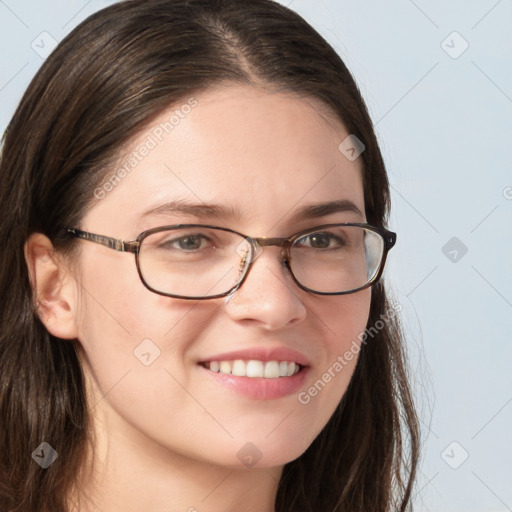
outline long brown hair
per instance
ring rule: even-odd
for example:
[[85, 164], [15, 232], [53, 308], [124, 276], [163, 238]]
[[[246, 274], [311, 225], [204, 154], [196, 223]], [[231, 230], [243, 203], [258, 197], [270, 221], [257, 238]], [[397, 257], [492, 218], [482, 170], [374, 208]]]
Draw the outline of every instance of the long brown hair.
[[[125, 144], [165, 108], [219, 83], [240, 83], [288, 91], [319, 99], [365, 144], [363, 177], [367, 221], [376, 226], [386, 226], [389, 209], [389, 188], [385, 168], [367, 109], [352, 76], [331, 46], [298, 14], [270, 0], [126, 0], [94, 14], [69, 34], [42, 66], [28, 88], [4, 135], [0, 167], [0, 240], [3, 253], [0, 268], [0, 495], [0, 510], [63, 512], [85, 456], [88, 416], [83, 375], [77, 354], [77, 340], [63, 340], [50, 335], [40, 320], [30, 284], [23, 249], [28, 236], [37, 231], [49, 237], [57, 249], [73, 256], [77, 241], [59, 236], [62, 228], [77, 225], [96, 200], [92, 193], [118, 158]], [[407, 376], [403, 343], [398, 320], [390, 317], [369, 343], [363, 343], [350, 385], [330, 421], [304, 454], [285, 466], [278, 490], [276, 508], [278, 512], [384, 511], [409, 509], [419, 453], [419, 429]], [[390, 308], [382, 281], [373, 288], [369, 326], [375, 324]], [[30, 455], [44, 440], [60, 454], [56, 461], [43, 471]]]

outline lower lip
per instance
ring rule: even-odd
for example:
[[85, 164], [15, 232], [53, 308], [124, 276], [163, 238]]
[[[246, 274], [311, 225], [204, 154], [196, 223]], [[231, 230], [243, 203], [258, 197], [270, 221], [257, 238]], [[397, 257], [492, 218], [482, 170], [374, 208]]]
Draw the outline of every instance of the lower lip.
[[268, 378], [261, 378], [243, 377], [214, 372], [202, 366], [199, 367], [209, 374], [209, 377], [218, 383], [223, 385], [239, 394], [251, 399], [264, 400], [269, 400], [281, 398], [292, 394], [296, 394], [301, 388], [306, 376], [307, 368], [303, 367], [298, 373], [292, 376], [267, 379]]

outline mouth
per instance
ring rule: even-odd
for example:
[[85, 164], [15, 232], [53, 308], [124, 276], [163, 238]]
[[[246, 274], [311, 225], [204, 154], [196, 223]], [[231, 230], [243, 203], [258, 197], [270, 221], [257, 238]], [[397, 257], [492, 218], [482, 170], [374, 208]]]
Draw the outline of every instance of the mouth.
[[214, 354], [197, 362], [197, 366], [208, 382], [221, 392], [222, 389], [226, 389], [228, 393], [232, 392], [250, 399], [263, 400], [272, 400], [292, 396], [298, 393], [304, 385], [310, 368], [311, 362], [305, 354], [285, 346], [263, 347], [254, 346], [234, 351]]
[[234, 360], [215, 360], [202, 362], [199, 364], [211, 372], [240, 377], [255, 378], [274, 379], [291, 378], [305, 368], [295, 361], [279, 361], [277, 360], [265, 361], [254, 359], [247, 360], [239, 359]]

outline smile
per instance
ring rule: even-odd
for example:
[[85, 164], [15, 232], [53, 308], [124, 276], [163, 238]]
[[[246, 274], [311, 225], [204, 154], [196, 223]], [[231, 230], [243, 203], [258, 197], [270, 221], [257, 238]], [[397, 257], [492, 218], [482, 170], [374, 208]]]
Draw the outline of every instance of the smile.
[[258, 378], [275, 379], [285, 377], [291, 377], [299, 372], [301, 368], [300, 364], [290, 361], [264, 361], [252, 359], [248, 360], [236, 359], [238, 360], [207, 361], [203, 363], [203, 366], [213, 372], [241, 377]]

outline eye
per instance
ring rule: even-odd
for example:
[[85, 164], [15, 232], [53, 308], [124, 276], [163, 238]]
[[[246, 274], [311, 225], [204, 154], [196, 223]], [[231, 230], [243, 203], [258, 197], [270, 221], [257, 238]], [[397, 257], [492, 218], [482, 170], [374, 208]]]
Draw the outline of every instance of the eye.
[[205, 247], [202, 246], [202, 242], [207, 242], [211, 240], [207, 237], [199, 234], [192, 234], [181, 237], [169, 239], [159, 244], [159, 248], [171, 250], [190, 251], [196, 251]]
[[[327, 231], [311, 233], [299, 239], [295, 242], [294, 246], [303, 246], [310, 247], [314, 249], [333, 249], [343, 247], [347, 245], [346, 240], [335, 234]], [[307, 243], [309, 240], [309, 244]]]

